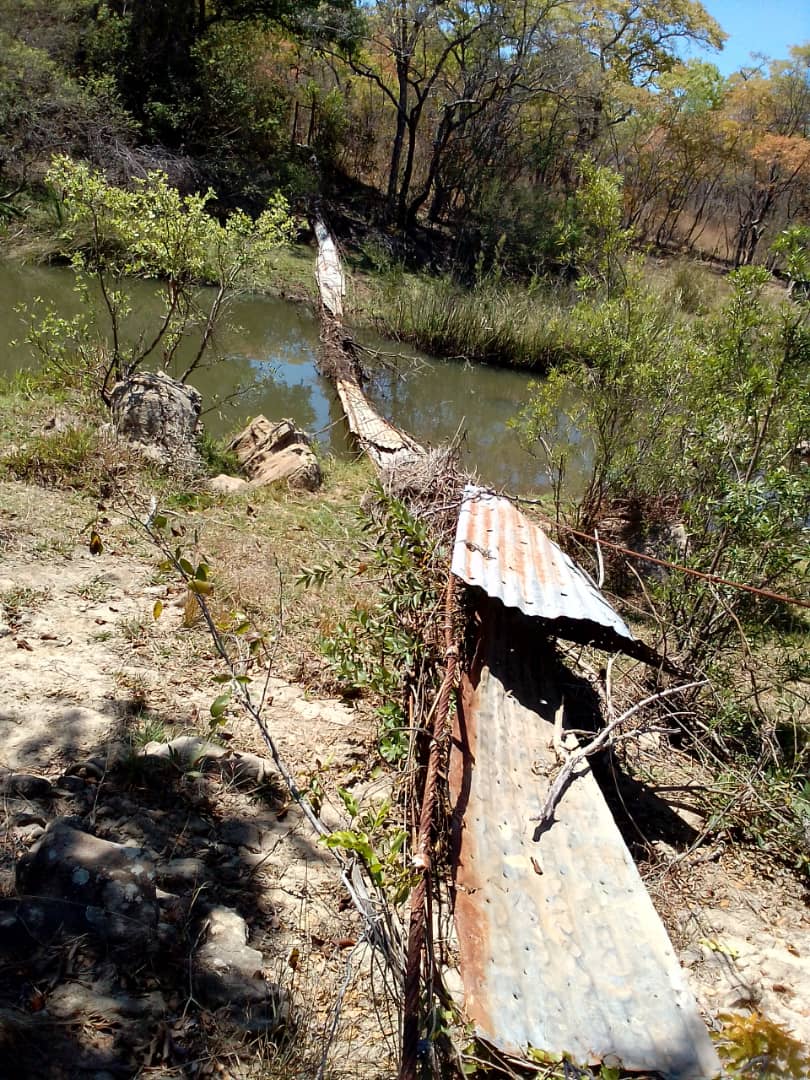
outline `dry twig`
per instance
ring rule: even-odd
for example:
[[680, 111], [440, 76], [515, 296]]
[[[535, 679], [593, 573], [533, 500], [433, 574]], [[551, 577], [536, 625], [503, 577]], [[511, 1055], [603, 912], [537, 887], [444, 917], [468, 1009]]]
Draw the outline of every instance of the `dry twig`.
[[554, 780], [540, 814], [530, 820], [538, 823], [533, 837], [536, 842], [540, 837], [552, 823], [554, 812], [562, 796], [575, 775], [577, 769], [587, 758], [600, 751], [610, 744], [617, 729], [642, 709], [658, 701], [678, 693], [706, 685], [706, 680], [700, 680], [664, 690], [648, 697], [637, 703], [614, 719], [589, 743], [570, 754]]

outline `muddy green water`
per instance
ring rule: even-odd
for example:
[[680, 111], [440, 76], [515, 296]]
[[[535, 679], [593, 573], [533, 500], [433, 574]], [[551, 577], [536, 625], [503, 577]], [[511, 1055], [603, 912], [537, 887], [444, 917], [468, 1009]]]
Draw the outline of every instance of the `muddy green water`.
[[[259, 412], [273, 419], [290, 417], [316, 437], [326, 451], [340, 456], [352, 453], [339, 405], [330, 384], [317, 374], [318, 325], [314, 314], [305, 307], [271, 297], [242, 298], [230, 311], [229, 326], [219, 334], [215, 349], [221, 360], [195, 372], [190, 381], [203, 393], [206, 430], [219, 437], [236, 431]], [[524, 450], [507, 424], [527, 397], [530, 377], [519, 372], [430, 358], [364, 333], [360, 340], [374, 348], [408, 355], [396, 361], [398, 374], [383, 369], [374, 379], [368, 393], [383, 414], [425, 444], [437, 444], [453, 437], [459, 429], [466, 433], [463, 445], [465, 465], [476, 469], [484, 482], [522, 492], [546, 489], [546, 479], [540, 464]], [[28, 267], [0, 263], [0, 374], [8, 374], [36, 363], [28, 345], [7, 343], [25, 338], [25, 325], [14, 309], [20, 302], [31, 306], [36, 296], [53, 305], [63, 317], [79, 311], [70, 270], [58, 268]], [[153, 283], [131, 282], [132, 313], [126, 331], [132, 336], [155, 322], [159, 307]], [[570, 442], [572, 435], [561, 416], [560, 427]]]

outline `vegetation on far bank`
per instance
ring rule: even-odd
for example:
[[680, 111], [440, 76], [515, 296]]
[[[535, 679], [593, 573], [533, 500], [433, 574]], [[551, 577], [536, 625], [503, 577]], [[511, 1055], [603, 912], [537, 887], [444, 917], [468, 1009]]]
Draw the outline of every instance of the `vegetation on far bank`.
[[[438, 254], [425, 226], [442, 235], [444, 267], [470, 273], [480, 259], [524, 275], [566, 265], [565, 247], [579, 226], [572, 209], [585, 156], [617, 171], [624, 181], [623, 220], [647, 244], [720, 258], [732, 266], [785, 261], [771, 246], [784, 229], [807, 221], [807, 181], [810, 168], [808, 46], [798, 42], [787, 57], [754, 60], [726, 78], [710, 61], [727, 35], [697, 0], [662, 0], [634, 5], [572, 4], [565, 0], [501, 1], [487, 5], [349, 0], [159, 0], [89, 4], [79, 0], [1, 0], [0, 67], [0, 218], [15, 219], [39, 192], [53, 147], [94, 164], [116, 183], [161, 168], [183, 192], [214, 189], [223, 212], [238, 206], [257, 214], [278, 188], [292, 201], [332, 191], [344, 181], [364, 196], [366, 218], [377, 217], [393, 230], [391, 239], [416, 262], [433, 262]], [[703, 54], [684, 64], [677, 53], [684, 41]]]

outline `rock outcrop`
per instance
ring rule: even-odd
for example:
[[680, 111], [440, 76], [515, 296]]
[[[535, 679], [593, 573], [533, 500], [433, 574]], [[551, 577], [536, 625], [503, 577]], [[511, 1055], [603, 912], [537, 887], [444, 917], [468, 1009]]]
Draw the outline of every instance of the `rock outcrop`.
[[163, 464], [197, 461], [196, 442], [198, 424], [202, 406], [202, 396], [194, 387], [178, 382], [163, 371], [149, 372], [141, 371], [115, 384], [111, 392], [110, 403], [114, 427], [118, 435], [143, 448]]
[[142, 849], [107, 841], [73, 826], [72, 820], [55, 819], [16, 866], [16, 883], [26, 927], [51, 938], [59, 931], [90, 934], [112, 942], [137, 948], [149, 948], [154, 938], [159, 914], [156, 897], [154, 865]]
[[311, 447], [311, 441], [308, 435], [296, 426], [292, 420], [286, 419], [273, 423], [260, 414], [228, 446], [237, 456], [253, 487], [264, 486], [285, 480], [290, 488], [314, 491], [320, 486], [322, 479], [320, 467]]

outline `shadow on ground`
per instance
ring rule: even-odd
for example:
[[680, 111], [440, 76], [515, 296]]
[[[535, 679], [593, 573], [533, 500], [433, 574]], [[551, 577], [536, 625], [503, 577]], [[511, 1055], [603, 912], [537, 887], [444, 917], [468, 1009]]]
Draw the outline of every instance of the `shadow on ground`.
[[[296, 805], [290, 805], [268, 762], [188, 738], [135, 751], [128, 743], [125, 716], [109, 742], [52, 778], [7, 773], [4, 777], [2, 867], [5, 888], [0, 903], [0, 1078], [63, 1077], [208, 1076], [223, 1053], [238, 1062], [241, 1052], [255, 1061], [284, 1059], [294, 1042], [296, 1017], [287, 988], [296, 967], [287, 962], [291, 946], [300, 944], [300, 909], [330, 858], [309, 834]], [[53, 841], [57, 837], [78, 839], [91, 854], [77, 858], [75, 842], [66, 855]], [[331, 937], [352, 941], [349, 917], [345, 926], [336, 925]], [[333, 924], [338, 903], [328, 903]], [[123, 859], [123, 878], [112, 870]]]

